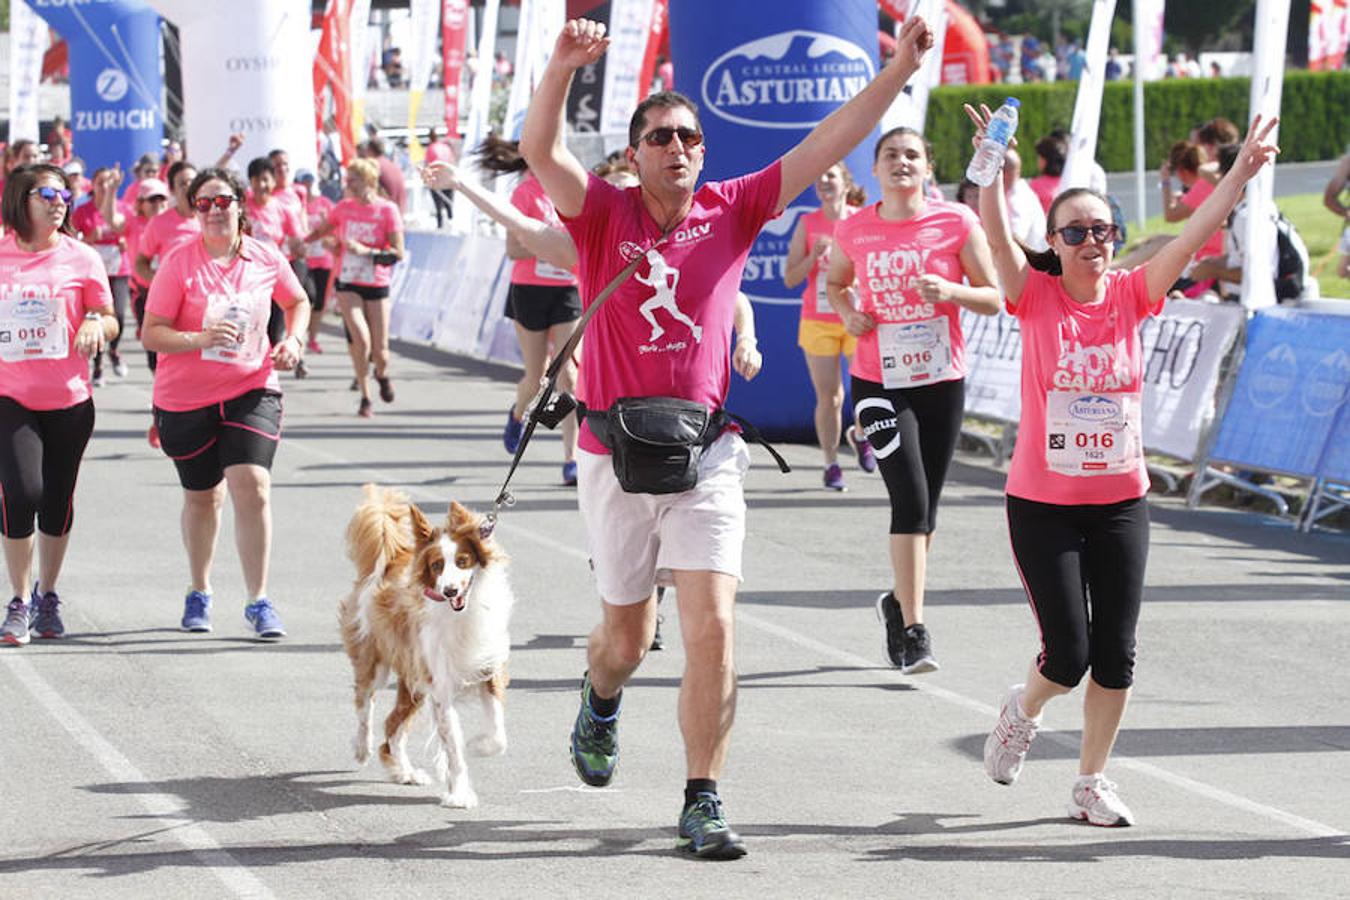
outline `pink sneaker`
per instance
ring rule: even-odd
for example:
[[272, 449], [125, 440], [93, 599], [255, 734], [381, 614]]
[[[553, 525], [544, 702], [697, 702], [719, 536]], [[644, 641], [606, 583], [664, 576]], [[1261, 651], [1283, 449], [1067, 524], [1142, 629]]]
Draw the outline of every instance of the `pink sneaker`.
[[306, 347], [308, 352], [318, 354], [322, 354], [324, 351], [316, 339], [310, 338], [307, 343]]

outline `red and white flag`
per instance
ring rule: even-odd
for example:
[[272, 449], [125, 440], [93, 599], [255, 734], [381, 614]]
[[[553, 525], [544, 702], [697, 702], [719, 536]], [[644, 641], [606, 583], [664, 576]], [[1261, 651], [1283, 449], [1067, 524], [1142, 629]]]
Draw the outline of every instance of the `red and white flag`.
[[447, 129], [451, 137], [459, 137], [460, 88], [465, 56], [469, 0], [442, 0], [442, 81], [444, 93], [444, 117]]

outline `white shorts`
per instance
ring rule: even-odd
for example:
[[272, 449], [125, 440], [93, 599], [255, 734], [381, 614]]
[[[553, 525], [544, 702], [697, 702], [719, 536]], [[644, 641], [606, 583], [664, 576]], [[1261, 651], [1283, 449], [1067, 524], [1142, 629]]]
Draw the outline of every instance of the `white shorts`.
[[677, 494], [657, 495], [627, 493], [620, 487], [609, 455], [578, 450], [578, 502], [586, 527], [592, 567], [603, 601], [613, 605], [631, 605], [648, 599], [657, 585], [673, 586], [672, 570], [713, 571], [740, 578], [746, 509], [742, 485], [749, 466], [749, 451], [739, 435], [724, 432], [701, 456], [699, 481], [693, 490]]

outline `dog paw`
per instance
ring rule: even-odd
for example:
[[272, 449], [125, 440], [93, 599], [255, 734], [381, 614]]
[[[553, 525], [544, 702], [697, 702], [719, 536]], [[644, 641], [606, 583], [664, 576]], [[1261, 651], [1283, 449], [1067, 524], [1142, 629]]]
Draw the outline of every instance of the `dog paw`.
[[371, 757], [374, 751], [374, 743], [368, 737], [364, 738], [359, 734], [353, 741], [353, 750], [355, 759], [358, 764], [364, 765]]
[[393, 782], [404, 785], [425, 785], [431, 783], [431, 779], [428, 774], [418, 769], [412, 768], [396, 770], [390, 771], [390, 777]]
[[444, 794], [441, 800], [441, 805], [448, 808], [465, 809], [473, 809], [479, 805], [478, 797], [472, 788], [466, 787], [459, 787]]
[[503, 754], [507, 748], [507, 742], [504, 734], [498, 735], [482, 734], [473, 738], [468, 745], [471, 752], [478, 756], [493, 756]]

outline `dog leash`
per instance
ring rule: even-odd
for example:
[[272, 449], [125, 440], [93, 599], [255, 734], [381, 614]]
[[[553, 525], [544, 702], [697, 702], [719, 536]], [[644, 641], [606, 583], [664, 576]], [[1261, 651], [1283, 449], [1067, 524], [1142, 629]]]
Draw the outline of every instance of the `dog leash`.
[[576, 401], [570, 394], [555, 394], [556, 383], [563, 367], [573, 354], [587, 325], [602, 305], [636, 270], [645, 257], [646, 252], [659, 246], [677, 227], [673, 225], [661, 234], [647, 249], [633, 258], [623, 270], [601, 291], [579, 319], [575, 328], [567, 341], [557, 353], [541, 380], [541, 387], [527, 407], [525, 425], [506, 477], [481, 529], [485, 537], [491, 534], [499, 517], [500, 510], [515, 505], [515, 498], [507, 488], [520, 463], [527, 445], [540, 421], [551, 430], [578, 407]]

